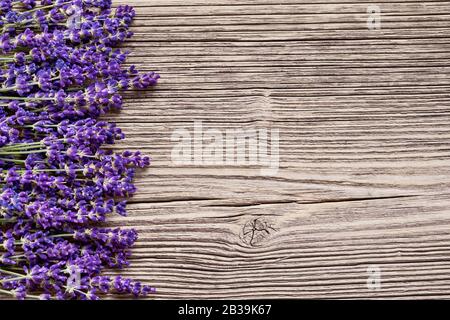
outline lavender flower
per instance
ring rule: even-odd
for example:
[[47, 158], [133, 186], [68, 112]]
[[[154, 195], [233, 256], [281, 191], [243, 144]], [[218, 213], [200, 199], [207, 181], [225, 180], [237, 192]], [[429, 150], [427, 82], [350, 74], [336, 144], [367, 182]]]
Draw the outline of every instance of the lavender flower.
[[107, 294], [128, 294], [138, 297], [154, 292], [153, 288], [119, 276], [113, 278], [102, 275], [106, 269], [128, 267], [132, 247], [139, 237], [134, 229], [106, 228], [103, 224], [111, 214], [126, 215], [126, 199], [137, 191], [133, 181], [136, 169], [148, 167], [150, 159], [139, 152], [114, 153], [107, 147], [126, 137], [115, 124], [97, 120], [111, 109], [122, 109], [121, 90], [143, 90], [155, 85], [160, 76], [153, 72], [141, 74], [133, 67], [123, 67], [129, 53], [115, 47], [133, 35], [129, 29], [136, 12], [130, 6], [120, 6], [113, 12], [110, 0], [0, 0], [0, 8], [0, 93], [0, 294], [19, 299], [81, 299], [96, 300]]

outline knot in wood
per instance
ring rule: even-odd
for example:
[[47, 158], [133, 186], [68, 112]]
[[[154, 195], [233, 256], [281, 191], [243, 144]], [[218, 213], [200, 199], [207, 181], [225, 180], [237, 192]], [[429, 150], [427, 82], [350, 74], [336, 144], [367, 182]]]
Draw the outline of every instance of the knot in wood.
[[272, 233], [277, 230], [265, 219], [263, 218], [256, 218], [252, 219], [245, 224], [242, 230], [242, 234], [241, 238], [244, 243], [250, 246], [256, 246], [261, 245], [263, 241], [267, 239], [270, 235]]

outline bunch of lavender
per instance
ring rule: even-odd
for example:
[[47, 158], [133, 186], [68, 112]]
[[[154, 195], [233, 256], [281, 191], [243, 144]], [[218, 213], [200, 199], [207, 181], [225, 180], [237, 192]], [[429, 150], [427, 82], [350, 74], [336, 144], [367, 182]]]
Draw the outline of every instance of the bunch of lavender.
[[122, 108], [121, 90], [145, 89], [156, 84], [159, 76], [153, 72], [141, 74], [133, 67], [123, 67], [128, 53], [116, 47], [133, 35], [129, 29], [135, 13], [130, 6], [120, 6], [113, 11], [110, 0], [0, 0], [0, 131], [0, 295], [24, 299], [96, 299], [108, 293], [122, 293], [137, 296], [146, 295], [154, 290], [150, 287], [120, 276], [112, 277], [103, 275], [107, 269], [128, 267], [130, 250], [137, 239], [136, 230], [124, 228], [111, 229], [104, 226], [107, 216], [113, 214], [126, 215], [126, 199], [136, 192], [133, 180], [136, 169], [147, 167], [150, 163], [149, 158], [137, 152], [126, 151], [120, 154], [112, 152], [109, 147], [125, 136], [115, 124], [102, 121], [98, 118], [112, 109]]

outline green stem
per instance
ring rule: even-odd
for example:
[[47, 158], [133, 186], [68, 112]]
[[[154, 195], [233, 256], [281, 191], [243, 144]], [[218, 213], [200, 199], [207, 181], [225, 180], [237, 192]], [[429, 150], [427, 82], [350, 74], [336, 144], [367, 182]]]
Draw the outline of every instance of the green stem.
[[4, 224], [13, 223], [17, 221], [17, 219], [16, 218], [13, 218], [9, 219], [0, 219], [0, 224]]
[[[8, 149], [12, 149], [24, 147], [36, 145], [40, 145], [43, 143], [40, 141], [38, 142], [20, 143], [7, 145], [3, 147], [0, 148], [0, 150]], [[56, 140], [54, 141], [59, 141], [57, 140]]]
[[[6, 290], [0, 289], [0, 293], [7, 294], [15, 297], [15, 294], [13, 292]], [[28, 295], [27, 293], [26, 298], [27, 298], [39, 300], [40, 300], [42, 299], [38, 296], [34, 295]]]
[[[55, 96], [54, 98], [45, 98], [27, 97], [8, 96], [1, 96], [0, 94], [0, 100], [12, 100], [31, 101], [54, 101], [56, 100]], [[75, 99], [66, 98], [65, 101], [66, 102], [75, 102]]]
[[27, 278], [26, 276], [23, 276], [19, 277], [11, 278], [0, 280], [0, 283], [8, 282], [10, 281], [14, 281], [21, 280]]
[[72, 237], [75, 235], [73, 234], [58, 234], [56, 235], [50, 235], [49, 238], [63, 238]]
[[[13, 86], [15, 87], [1, 88], [0, 89], [0, 93], [4, 92], [17, 91], [19, 89], [18, 86]], [[30, 85], [33, 86], [39, 85], [39, 82], [32, 82], [28, 84]], [[54, 81], [59, 79], [59, 77], [54, 77], [50, 79], [50, 81]]]
[[0, 158], [0, 161], [11, 162], [18, 164], [24, 164], [26, 161], [25, 160], [11, 159], [4, 158]]
[[9, 295], [15, 296], [11, 291], [0, 289], [0, 293], [6, 294]]
[[14, 152], [16, 151], [8, 152], [0, 152], [0, 155], [26, 155], [31, 154], [44, 153], [48, 151], [46, 150], [37, 150], [33, 151], [26, 151]]
[[28, 149], [35, 149], [42, 148], [42, 146], [43, 146], [41, 142], [37, 143], [30, 143], [29, 145], [25, 145], [9, 146], [0, 148], [0, 152], [5, 152], [24, 151], [31, 151]]
[[7, 270], [0, 268], [0, 273], [4, 273], [9, 275], [18, 276], [23, 276], [23, 274], [21, 274]]

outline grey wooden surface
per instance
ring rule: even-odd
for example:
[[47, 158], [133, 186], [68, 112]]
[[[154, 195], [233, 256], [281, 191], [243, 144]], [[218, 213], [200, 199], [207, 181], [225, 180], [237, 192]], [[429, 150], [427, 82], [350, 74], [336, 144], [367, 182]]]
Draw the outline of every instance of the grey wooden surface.
[[[151, 92], [126, 94], [126, 108], [119, 114], [107, 116], [124, 129], [129, 139], [116, 147], [139, 149], [153, 156], [153, 166], [137, 177], [138, 193], [132, 201], [128, 218], [113, 217], [112, 224], [134, 226], [140, 231], [140, 239], [133, 253], [132, 265], [124, 274], [154, 285], [159, 292], [152, 298], [417, 298], [450, 297], [450, 11], [450, 1], [380, 1], [330, 0], [132, 0], [114, 2], [134, 5], [138, 13], [133, 29], [136, 34], [126, 45], [132, 52], [129, 61], [144, 70], [158, 70], [162, 76], [161, 84]], [[202, 121], [204, 126], [224, 131], [230, 128], [275, 128], [280, 130], [280, 171], [272, 177], [261, 176], [259, 168], [254, 166], [180, 166], [171, 161], [173, 131], [182, 128], [192, 130], [194, 121]], [[376, 3], [381, 9], [381, 30], [368, 30], [367, 7]], [[381, 287], [376, 292], [367, 288], [368, 270], [372, 265], [380, 271]], [[249, 229], [256, 237], [248, 239]]]

